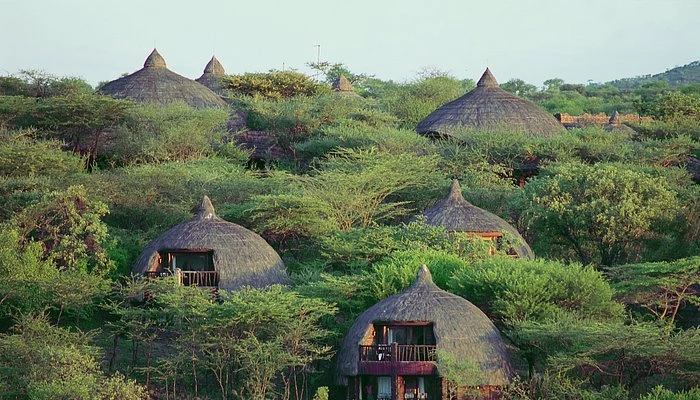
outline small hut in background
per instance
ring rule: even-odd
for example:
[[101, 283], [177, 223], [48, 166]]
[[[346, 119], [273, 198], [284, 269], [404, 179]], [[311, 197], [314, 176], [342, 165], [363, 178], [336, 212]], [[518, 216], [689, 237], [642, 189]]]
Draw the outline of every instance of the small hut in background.
[[338, 94], [354, 96], [360, 97], [353, 89], [353, 87], [351, 83], [344, 74], [340, 74], [337, 79], [333, 82], [332, 87], [333, 92]]
[[183, 102], [193, 107], [199, 108], [222, 107], [227, 106], [223, 99], [204, 85], [177, 74], [167, 69], [165, 59], [154, 49], [145, 61], [143, 68], [131, 74], [107, 83], [99, 89], [100, 93], [119, 99], [132, 99], [139, 102], [163, 105], [179, 102]]
[[176, 225], [148, 244], [132, 269], [134, 273], [153, 277], [174, 274], [178, 275], [180, 284], [228, 290], [234, 290], [242, 286], [262, 287], [274, 284], [287, 284], [289, 280], [282, 260], [272, 247], [261, 237], [255, 233], [236, 224], [224, 220], [217, 216], [209, 198], [204, 196], [197, 214], [192, 220]]
[[477, 236], [489, 241], [494, 241], [494, 247], [501, 247], [501, 241], [505, 233], [517, 242], [513, 248], [507, 250], [514, 256], [530, 259], [534, 258], [534, 254], [524, 239], [514, 227], [496, 215], [473, 205], [464, 199], [459, 183], [455, 178], [451, 186], [449, 196], [421, 214], [426, 218], [426, 223], [435, 226], [442, 226], [450, 233], [463, 233]]
[[201, 84], [207, 87], [214, 92], [220, 95], [223, 93], [222, 86], [222, 79], [225, 74], [225, 71], [222, 65], [216, 57], [212, 56], [211, 60], [207, 63], [201, 76], [195, 80]]
[[624, 133], [632, 135], [636, 134], [636, 131], [630, 127], [622, 123], [619, 113], [616, 111], [614, 111], [611, 116], [607, 125], [604, 126], [604, 129], [609, 132]]
[[[415, 282], [406, 290], [383, 300], [371, 307], [357, 318], [344, 339], [339, 355], [335, 382], [341, 386], [347, 386], [347, 400], [384, 399], [388, 400], [419, 399], [444, 400], [470, 398], [466, 392], [476, 390], [486, 399], [498, 398], [500, 388], [508, 384], [513, 374], [504, 343], [499, 331], [484, 313], [466, 299], [442, 290], [433, 283], [430, 272], [425, 265], [419, 269]], [[441, 370], [440, 357], [449, 357], [474, 369], [470, 384], [448, 381]]]
[[545, 110], [532, 103], [517, 97], [501, 89], [488, 67], [478, 82], [477, 87], [464, 95], [440, 107], [430, 114], [417, 125], [416, 130], [419, 134], [434, 137], [446, 137], [461, 128], [490, 131], [502, 129], [526, 132], [532, 136], [549, 137], [561, 132], [565, 129], [554, 117]]

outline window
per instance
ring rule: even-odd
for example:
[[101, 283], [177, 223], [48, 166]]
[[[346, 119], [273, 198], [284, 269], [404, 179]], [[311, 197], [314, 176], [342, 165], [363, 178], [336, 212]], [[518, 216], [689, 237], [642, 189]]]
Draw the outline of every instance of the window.
[[406, 323], [408, 324], [375, 325], [376, 339], [376, 344], [390, 344], [395, 342], [400, 345], [434, 345], [435, 341], [432, 323]]
[[184, 271], [214, 271], [213, 256], [213, 251], [207, 250], [202, 251], [190, 250], [165, 250], [160, 252], [161, 254], [161, 269], [169, 269], [173, 272], [176, 268]]

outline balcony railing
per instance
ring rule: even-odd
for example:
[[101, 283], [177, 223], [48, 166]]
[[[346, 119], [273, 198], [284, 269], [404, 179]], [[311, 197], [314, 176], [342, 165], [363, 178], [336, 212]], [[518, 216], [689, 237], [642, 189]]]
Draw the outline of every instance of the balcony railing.
[[[180, 284], [186, 286], [211, 287], [218, 287], [219, 279], [219, 271], [184, 271], [177, 269], [173, 275], [176, 275]], [[150, 271], [145, 274], [149, 279], [151, 278], [162, 277], [172, 275], [169, 271]]]
[[436, 362], [436, 345], [399, 345], [395, 344], [359, 345], [360, 361], [381, 362]]

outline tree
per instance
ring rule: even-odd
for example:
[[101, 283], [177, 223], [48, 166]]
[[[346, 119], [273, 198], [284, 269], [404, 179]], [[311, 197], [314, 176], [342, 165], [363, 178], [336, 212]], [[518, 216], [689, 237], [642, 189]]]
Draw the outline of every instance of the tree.
[[700, 330], [694, 329], [671, 333], [663, 326], [651, 323], [640, 323], [619, 321], [603, 322], [561, 314], [557, 318], [543, 321], [520, 321], [507, 330], [508, 335], [526, 358], [552, 372], [585, 378], [592, 385], [599, 388], [604, 385], [620, 385], [631, 389], [648, 381], [663, 379], [680, 387], [692, 386], [700, 376]]
[[259, 96], [271, 99], [280, 99], [298, 96], [311, 96], [325, 92], [331, 91], [327, 86], [318, 84], [305, 75], [294, 71], [271, 71], [267, 73], [246, 73], [242, 75], [233, 75], [225, 76], [222, 80], [223, 88], [239, 94], [250, 96]]
[[639, 306], [646, 310], [661, 321], [667, 320], [670, 324], [674, 323], [681, 307], [688, 306], [697, 312], [700, 307], [700, 297], [697, 296], [700, 285], [700, 257], [693, 257], [670, 262], [659, 262], [616, 266], [608, 270], [618, 297], [627, 304]]
[[527, 97], [536, 91], [537, 89], [536, 85], [529, 84], [524, 81], [520, 79], [512, 79], [508, 81], [499, 85], [501, 89], [518, 96], [523, 97]]
[[106, 226], [100, 219], [109, 212], [107, 206], [102, 202], [90, 199], [85, 188], [81, 186], [70, 186], [64, 191], [59, 191], [49, 194], [39, 203], [25, 210], [14, 221], [25, 241], [33, 240], [42, 243], [45, 257], [55, 262], [59, 269], [66, 269], [86, 271], [99, 270], [106, 273], [113, 265], [107, 256], [104, 245], [108, 235]]
[[546, 320], [565, 312], [583, 317], [601, 320], [617, 320], [622, 314], [622, 306], [613, 300], [613, 292], [601, 273], [590, 267], [585, 267], [579, 264], [566, 265], [559, 262], [542, 260], [532, 261], [502, 257], [492, 257], [477, 262], [470, 266], [456, 269], [447, 283], [448, 288], [454, 293], [463, 296], [489, 314], [506, 323], [523, 320]]
[[102, 374], [97, 360], [99, 356], [99, 350], [90, 344], [94, 337], [94, 333], [73, 332], [50, 324], [47, 316], [42, 314], [26, 314], [18, 317], [10, 334], [0, 334], [0, 362], [2, 373], [0, 373], [0, 391], [3, 397], [21, 399], [64, 399], [87, 400], [111, 400], [115, 399], [140, 400], [147, 398], [145, 388], [118, 375], [107, 377]]
[[[263, 221], [264, 227], [272, 233], [288, 235], [290, 227], [295, 227], [298, 233], [327, 232], [329, 228], [348, 230], [354, 227], [368, 227], [379, 221], [390, 219], [405, 213], [402, 202], [386, 201], [393, 195], [401, 191], [426, 186], [434, 177], [434, 167], [437, 160], [432, 156], [417, 156], [410, 154], [392, 154], [382, 153], [373, 148], [367, 150], [357, 150], [343, 149], [331, 154], [312, 175], [296, 178], [296, 190], [290, 193], [257, 199], [262, 202], [253, 211], [255, 220]], [[305, 228], [297, 222], [288, 220], [289, 217], [302, 218], [319, 226]], [[291, 207], [287, 208], [277, 207], [285, 204]], [[318, 212], [321, 217], [313, 216]]]
[[592, 166], [581, 164], [564, 164], [551, 170], [550, 174], [533, 179], [525, 186], [523, 194], [528, 206], [525, 215], [537, 236], [536, 240], [545, 240], [552, 244], [562, 243], [572, 247], [576, 258], [585, 264], [592, 263], [609, 266], [638, 258], [641, 254], [641, 246], [645, 240], [660, 232], [655, 231], [656, 222], [672, 217], [677, 211], [679, 203], [675, 193], [664, 180], [622, 165], [598, 163]]

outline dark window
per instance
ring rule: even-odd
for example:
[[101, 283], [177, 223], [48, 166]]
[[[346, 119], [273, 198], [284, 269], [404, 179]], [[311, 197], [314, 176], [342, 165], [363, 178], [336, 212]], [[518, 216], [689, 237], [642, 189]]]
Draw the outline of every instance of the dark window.
[[213, 251], [189, 251], [168, 250], [160, 252], [162, 261], [161, 264], [161, 269], [168, 269], [173, 271], [177, 268], [183, 271], [214, 271], [213, 256]]

